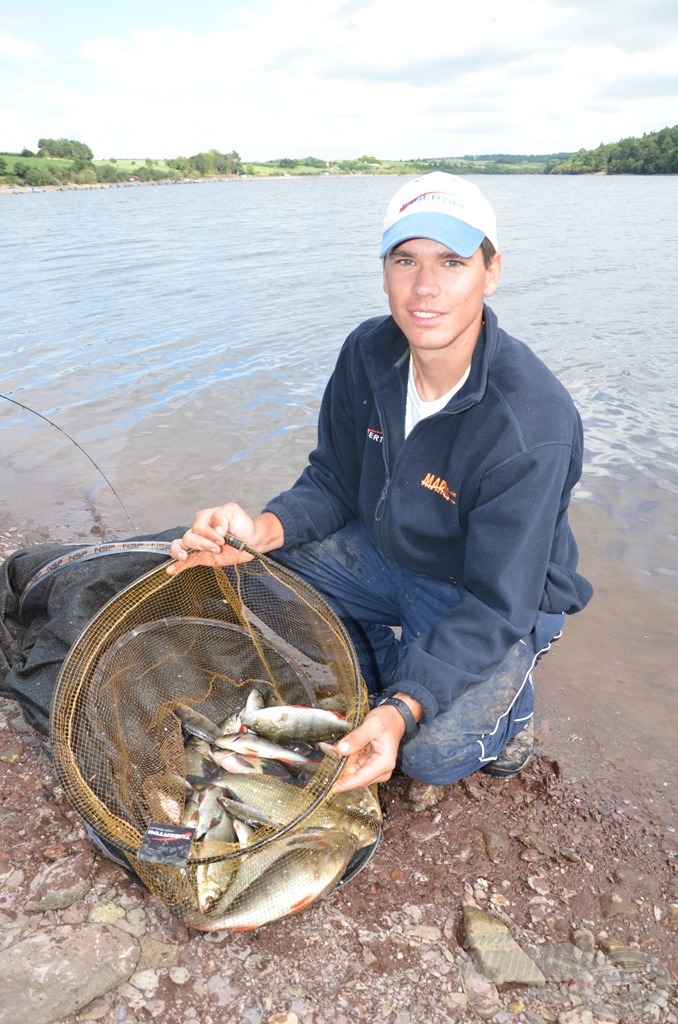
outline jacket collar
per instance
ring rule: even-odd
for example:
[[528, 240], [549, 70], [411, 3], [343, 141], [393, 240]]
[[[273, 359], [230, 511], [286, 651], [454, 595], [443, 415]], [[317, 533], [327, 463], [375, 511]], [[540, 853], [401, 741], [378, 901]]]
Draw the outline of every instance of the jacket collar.
[[[409, 347], [406, 338], [390, 315], [376, 321], [364, 337], [363, 355], [368, 375], [376, 392], [389, 395], [389, 404], [399, 399], [404, 403], [406, 395]], [[469, 379], [441, 412], [455, 414], [467, 410], [482, 400], [486, 392], [491, 362], [497, 349], [499, 330], [497, 318], [490, 306], [484, 305], [484, 324], [473, 353]]]

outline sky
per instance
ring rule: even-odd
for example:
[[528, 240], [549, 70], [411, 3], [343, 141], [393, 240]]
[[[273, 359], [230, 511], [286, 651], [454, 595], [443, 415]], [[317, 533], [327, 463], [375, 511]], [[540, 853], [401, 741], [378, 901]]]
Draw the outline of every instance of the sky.
[[0, 0], [0, 151], [35, 150], [40, 137], [76, 139], [89, 145], [96, 158], [168, 158], [208, 150], [237, 151], [244, 162], [311, 155], [330, 161], [368, 155], [384, 160], [491, 153], [552, 153], [590, 148], [678, 123], [678, 13], [675, 0], [428, 0], [421, 4], [392, 0], [175, 0], [24, 0], [10, 4]]

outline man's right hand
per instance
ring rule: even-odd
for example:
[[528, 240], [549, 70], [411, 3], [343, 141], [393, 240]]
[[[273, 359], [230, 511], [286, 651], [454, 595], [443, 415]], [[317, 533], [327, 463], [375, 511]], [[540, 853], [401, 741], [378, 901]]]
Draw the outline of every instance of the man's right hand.
[[281, 522], [271, 513], [263, 513], [253, 519], [237, 504], [232, 502], [220, 506], [199, 511], [191, 528], [181, 537], [171, 542], [170, 555], [175, 560], [167, 569], [168, 574], [173, 575], [193, 565], [227, 565], [241, 563], [252, 560], [252, 555], [224, 542], [225, 533], [229, 533], [241, 540], [251, 548], [262, 553], [281, 546], [284, 539], [284, 532]]

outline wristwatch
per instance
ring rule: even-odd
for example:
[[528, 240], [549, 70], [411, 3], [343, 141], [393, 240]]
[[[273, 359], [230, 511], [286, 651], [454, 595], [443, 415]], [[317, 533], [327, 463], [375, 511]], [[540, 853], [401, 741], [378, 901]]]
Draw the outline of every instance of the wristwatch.
[[404, 720], [406, 726], [406, 730], [403, 739], [408, 741], [419, 732], [420, 727], [407, 703], [398, 697], [392, 696], [386, 698], [378, 703], [376, 707], [387, 706], [392, 706], [399, 712]]

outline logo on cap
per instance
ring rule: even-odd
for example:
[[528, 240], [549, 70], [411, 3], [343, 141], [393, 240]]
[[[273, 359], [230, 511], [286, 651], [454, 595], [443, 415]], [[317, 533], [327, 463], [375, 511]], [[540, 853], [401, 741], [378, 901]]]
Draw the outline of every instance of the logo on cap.
[[456, 207], [463, 207], [465, 204], [459, 202], [448, 194], [432, 192], [427, 192], [419, 195], [408, 201], [401, 206], [398, 212], [401, 213], [414, 204], [423, 201], [438, 201], [446, 203]]

